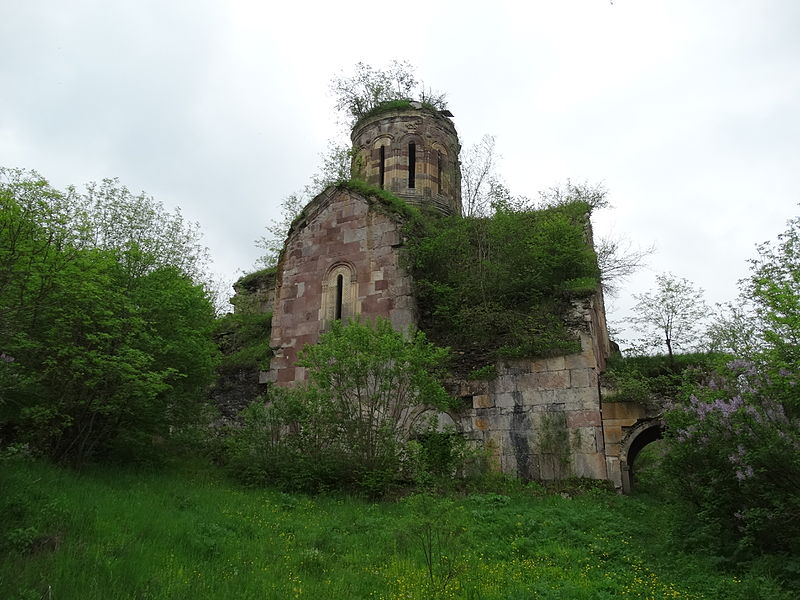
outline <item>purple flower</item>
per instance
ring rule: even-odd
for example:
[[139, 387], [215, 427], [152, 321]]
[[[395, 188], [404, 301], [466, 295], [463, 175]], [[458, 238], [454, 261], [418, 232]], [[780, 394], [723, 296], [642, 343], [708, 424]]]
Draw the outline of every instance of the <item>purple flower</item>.
[[736, 451], [727, 457], [731, 463], [738, 466], [743, 465], [744, 459], [746, 452], [745, 448], [741, 444], [737, 446]]
[[751, 361], [743, 359], [735, 359], [728, 362], [727, 365], [728, 368], [733, 371], [741, 371], [742, 375], [753, 376], [757, 374], [757, 370], [755, 364]]
[[3, 352], [0, 352], [0, 361], [8, 363], [14, 362], [15, 358]]

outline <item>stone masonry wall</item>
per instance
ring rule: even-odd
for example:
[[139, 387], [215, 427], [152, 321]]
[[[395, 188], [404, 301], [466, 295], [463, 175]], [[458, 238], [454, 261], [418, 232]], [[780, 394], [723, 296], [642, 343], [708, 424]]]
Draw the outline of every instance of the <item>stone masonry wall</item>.
[[[359, 121], [351, 135], [354, 153], [353, 162], [353, 176], [380, 188], [381, 154], [383, 150], [385, 174], [383, 187], [412, 205], [435, 209], [446, 214], [461, 214], [461, 176], [458, 157], [460, 148], [455, 128], [451, 120], [443, 114], [418, 107], [392, 110]], [[416, 174], [414, 187], [409, 187], [409, 143], [414, 143], [416, 156], [415, 165]]]
[[357, 193], [330, 187], [318, 196], [306, 207], [303, 220], [297, 224], [289, 234], [277, 271], [275, 299], [272, 324], [271, 345], [275, 353], [271, 363], [269, 379], [281, 385], [288, 385], [305, 379], [304, 368], [294, 366], [299, 352], [307, 344], [315, 343], [331, 318], [324, 303], [330, 301], [331, 291], [325, 293], [324, 284], [327, 276], [338, 268], [353, 275], [344, 293], [346, 318], [360, 315], [367, 318], [384, 317], [391, 321], [395, 329], [402, 330], [416, 323], [416, 304], [412, 294], [412, 280], [400, 264], [399, 248], [402, 244], [401, 226], [396, 219]]
[[[553, 479], [574, 476], [608, 479], [598, 374], [603, 369], [608, 353], [608, 341], [601, 292], [575, 301], [566, 323], [580, 337], [581, 351], [571, 355], [533, 360], [504, 361], [498, 364], [498, 376], [490, 381], [459, 381], [452, 384], [464, 403], [464, 410], [449, 415], [467, 438], [491, 451], [496, 468], [524, 479]], [[277, 269], [271, 340], [273, 353], [268, 380], [288, 387], [307, 378], [304, 369], [295, 365], [299, 351], [307, 344], [315, 343], [332, 320], [331, 291], [338, 277], [342, 319], [358, 316], [388, 318], [398, 331], [416, 324], [417, 310], [412, 291], [412, 280], [401, 264], [402, 226], [395, 216], [357, 192], [329, 187], [306, 207], [303, 216], [290, 232]]]
[[552, 479], [574, 476], [601, 479], [607, 479], [598, 379], [598, 365], [601, 358], [596, 353], [597, 344], [588, 329], [580, 333], [582, 352], [570, 355], [529, 361], [509, 361], [498, 366], [498, 377], [488, 382], [459, 382], [459, 392], [466, 406], [457, 422], [468, 438], [488, 449], [494, 457], [496, 468], [524, 479]]
[[266, 270], [242, 278], [233, 284], [235, 294], [231, 301], [234, 306], [234, 313], [265, 313], [272, 312], [275, 298], [275, 273]]
[[631, 483], [627, 473], [631, 467], [626, 447], [631, 435], [635, 435], [639, 430], [654, 427], [659, 428], [663, 414], [663, 407], [653, 403], [621, 402], [615, 401], [613, 393], [603, 390], [602, 414], [608, 478], [614, 485], [618, 489], [629, 492]]

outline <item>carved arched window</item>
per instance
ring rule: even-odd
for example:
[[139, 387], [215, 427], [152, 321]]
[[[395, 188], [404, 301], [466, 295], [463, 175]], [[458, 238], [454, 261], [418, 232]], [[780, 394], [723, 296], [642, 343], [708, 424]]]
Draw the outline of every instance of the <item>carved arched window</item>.
[[328, 329], [334, 320], [347, 320], [357, 314], [357, 284], [355, 271], [350, 264], [340, 263], [333, 266], [328, 272], [323, 282], [322, 299], [322, 313], [323, 329]]

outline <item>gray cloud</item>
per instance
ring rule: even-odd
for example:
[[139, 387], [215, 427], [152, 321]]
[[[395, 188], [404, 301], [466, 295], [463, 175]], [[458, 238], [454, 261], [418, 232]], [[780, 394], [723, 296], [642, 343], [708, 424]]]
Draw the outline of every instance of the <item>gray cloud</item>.
[[[598, 232], [613, 227], [643, 245], [659, 242], [653, 270], [670, 269], [706, 287], [713, 301], [730, 298], [756, 242], [775, 237], [798, 206], [794, 175], [800, 171], [797, 145], [800, 134], [800, 5], [793, 0], [749, 2], [675, 0], [551, 2], [440, 2], [413, 18], [402, 17], [395, 6], [321, 2], [282, 3], [226, 2], [89, 1], [60, 3], [32, 0], [6, 6], [0, 26], [0, 79], [0, 163], [37, 169], [59, 186], [114, 176], [134, 190], [143, 189], [202, 224], [219, 272], [233, 279], [239, 269], [250, 269], [258, 253], [253, 244], [286, 195], [305, 186], [336, 127], [326, 87], [331, 76], [361, 60], [379, 65], [403, 57], [418, 65], [422, 80], [447, 93], [464, 144], [488, 132], [496, 134], [505, 178], [515, 193], [530, 195], [567, 177], [605, 182], [616, 210], [596, 216]], [[617, 304], [622, 315], [632, 293], [652, 285], [652, 273], [646, 272], [632, 281]]]

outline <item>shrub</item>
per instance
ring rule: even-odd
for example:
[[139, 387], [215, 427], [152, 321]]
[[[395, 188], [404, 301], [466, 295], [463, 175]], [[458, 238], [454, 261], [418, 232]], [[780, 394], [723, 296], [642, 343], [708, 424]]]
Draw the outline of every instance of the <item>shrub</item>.
[[[800, 459], [800, 421], [792, 417], [772, 395], [777, 380], [765, 375], [752, 361], [730, 361], [725, 369], [710, 374], [704, 383], [696, 387], [688, 402], [673, 409], [667, 414], [669, 446], [663, 464], [675, 493], [688, 507], [687, 537], [735, 560], [750, 560], [763, 553], [794, 555], [794, 561], [787, 561], [786, 566], [797, 569], [800, 552]], [[786, 376], [784, 384], [794, 387], [796, 379]]]
[[453, 347], [457, 352], [459, 370], [465, 373], [498, 359], [555, 355], [578, 351], [579, 344], [563, 320], [573, 298], [597, 290], [599, 275], [596, 256], [587, 237], [586, 221], [591, 207], [581, 201], [541, 210], [515, 210], [500, 208], [490, 217], [431, 217], [428, 221], [414, 223], [409, 238], [409, 261], [414, 277], [421, 316], [421, 326], [436, 343]]
[[383, 495], [393, 483], [402, 479], [408, 454], [405, 446], [410, 433], [412, 408], [421, 404], [447, 409], [452, 401], [438, 382], [448, 352], [429, 343], [421, 331], [406, 336], [393, 330], [389, 321], [379, 319], [371, 324], [353, 322], [347, 325], [337, 321], [330, 331], [322, 335], [319, 344], [305, 347], [297, 364], [308, 368], [309, 384], [291, 390], [272, 388], [266, 403], [258, 402], [244, 413], [244, 428], [231, 434], [228, 449], [230, 464], [239, 476], [252, 483], [273, 482], [287, 489], [311, 491], [339, 488], [357, 489], [371, 495]]
[[675, 493], [685, 506], [685, 539], [705, 544], [731, 561], [770, 561], [787, 579], [800, 580], [800, 414], [797, 389], [800, 370], [800, 218], [794, 218], [776, 242], [758, 246], [759, 257], [751, 262], [752, 276], [742, 282], [741, 306], [752, 307], [753, 311], [740, 311], [717, 325], [717, 335], [722, 328], [727, 349], [742, 357], [705, 371], [705, 378], [686, 387], [692, 395], [668, 414], [668, 449], [664, 461]]

